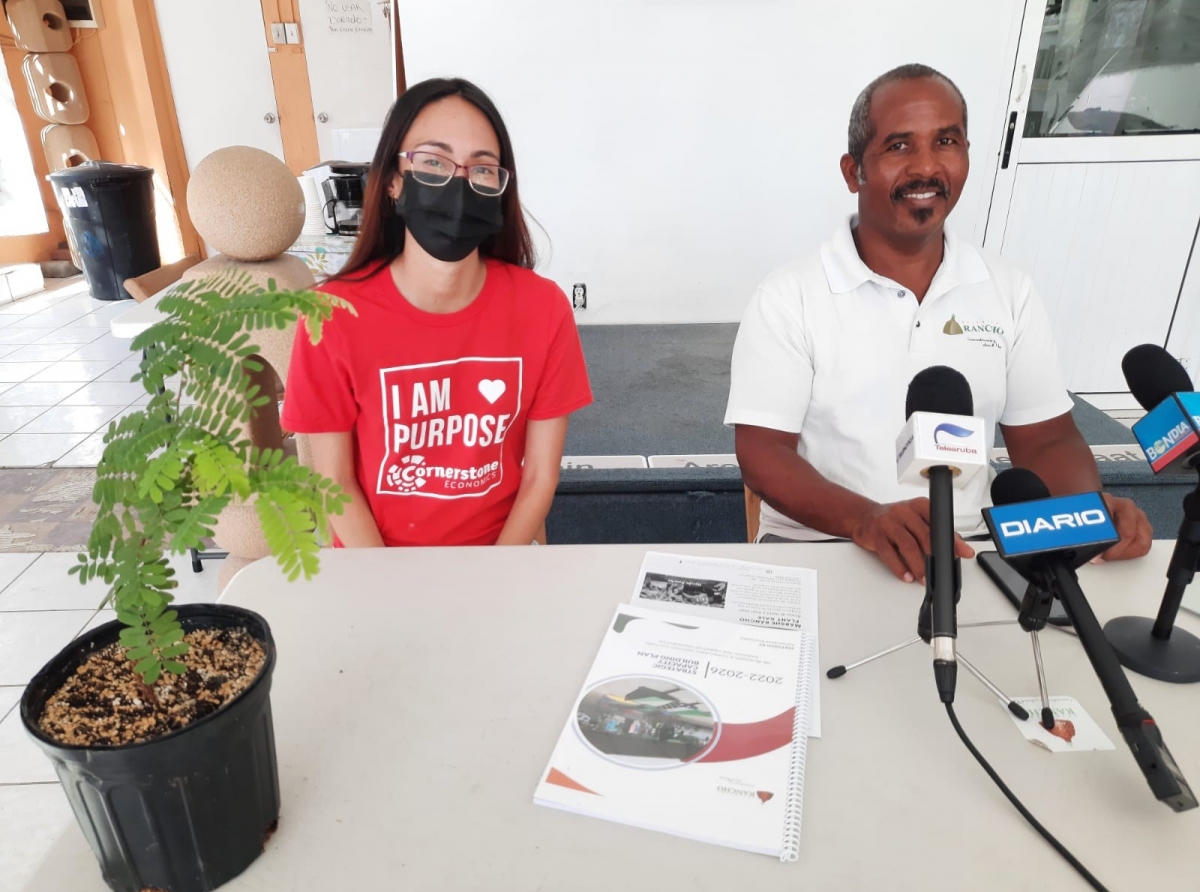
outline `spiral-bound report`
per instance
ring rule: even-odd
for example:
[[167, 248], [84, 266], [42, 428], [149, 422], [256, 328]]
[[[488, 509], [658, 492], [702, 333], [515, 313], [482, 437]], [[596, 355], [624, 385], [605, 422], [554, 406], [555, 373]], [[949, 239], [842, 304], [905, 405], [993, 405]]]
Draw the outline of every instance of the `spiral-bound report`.
[[595, 660], [551, 756], [533, 799], [538, 804], [710, 843], [796, 860], [799, 849], [808, 727], [812, 698], [813, 639], [804, 631], [748, 627], [728, 622], [696, 619], [624, 605], [616, 610]]

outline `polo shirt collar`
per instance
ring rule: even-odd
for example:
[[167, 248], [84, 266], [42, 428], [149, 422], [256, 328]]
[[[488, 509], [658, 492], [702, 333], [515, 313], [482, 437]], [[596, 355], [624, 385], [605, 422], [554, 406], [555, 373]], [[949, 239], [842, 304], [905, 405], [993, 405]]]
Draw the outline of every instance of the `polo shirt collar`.
[[[869, 268], [859, 256], [852, 234], [852, 229], [857, 223], [857, 215], [850, 215], [836, 230], [831, 239], [822, 244], [820, 251], [823, 266], [831, 292], [836, 294], [852, 292], [869, 281], [891, 285], [886, 279]], [[956, 285], [974, 284], [988, 280], [990, 276], [987, 266], [974, 246], [964, 242], [947, 229], [944, 233], [944, 259], [934, 278], [937, 288], [931, 287], [930, 292], [937, 291], [941, 293]]]

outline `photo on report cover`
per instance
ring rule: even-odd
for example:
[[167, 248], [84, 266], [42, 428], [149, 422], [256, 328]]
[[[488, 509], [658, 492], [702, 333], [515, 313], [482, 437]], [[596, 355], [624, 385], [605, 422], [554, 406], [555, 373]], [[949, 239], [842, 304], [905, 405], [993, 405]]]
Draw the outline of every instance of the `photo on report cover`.
[[579, 736], [597, 754], [615, 763], [635, 768], [652, 769], [676, 767], [701, 756], [714, 741], [716, 726], [712, 707], [701, 695], [671, 680], [642, 676], [626, 676], [604, 681], [591, 688], [580, 701], [576, 717]]
[[665, 602], [690, 604], [724, 609], [728, 584], [726, 581], [685, 577], [653, 572], [646, 572], [643, 577], [641, 590], [638, 596], [643, 599]]

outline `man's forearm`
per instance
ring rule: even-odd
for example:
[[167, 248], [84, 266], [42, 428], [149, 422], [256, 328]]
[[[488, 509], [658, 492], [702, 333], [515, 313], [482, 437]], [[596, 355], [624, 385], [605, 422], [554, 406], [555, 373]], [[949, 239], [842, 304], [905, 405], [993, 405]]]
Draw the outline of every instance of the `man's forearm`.
[[807, 527], [832, 536], [850, 539], [857, 521], [875, 507], [876, 503], [826, 479], [810, 464], [784, 443], [756, 444], [752, 449], [739, 449], [739, 460], [746, 485], [774, 509]]
[[1010, 450], [1010, 458], [1015, 467], [1022, 467], [1034, 472], [1043, 480], [1052, 495], [1058, 496], [1100, 490], [1102, 485], [1096, 463], [1090, 449], [1080, 435], [1057, 438], [1037, 449], [1027, 450]]

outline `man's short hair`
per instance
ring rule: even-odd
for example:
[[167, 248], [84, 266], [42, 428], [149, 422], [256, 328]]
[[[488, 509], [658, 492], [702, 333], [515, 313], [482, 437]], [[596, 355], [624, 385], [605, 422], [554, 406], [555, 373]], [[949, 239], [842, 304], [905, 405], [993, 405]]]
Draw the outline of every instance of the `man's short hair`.
[[932, 67], [917, 62], [897, 67], [876, 78], [859, 94], [852, 108], [848, 130], [848, 152], [860, 168], [866, 148], [875, 135], [870, 118], [872, 100], [877, 90], [884, 85], [900, 81], [929, 78], [937, 79], [948, 85], [958, 97], [963, 106], [963, 126], [965, 132], [967, 123], [967, 105], [962, 93], [952, 80]]

